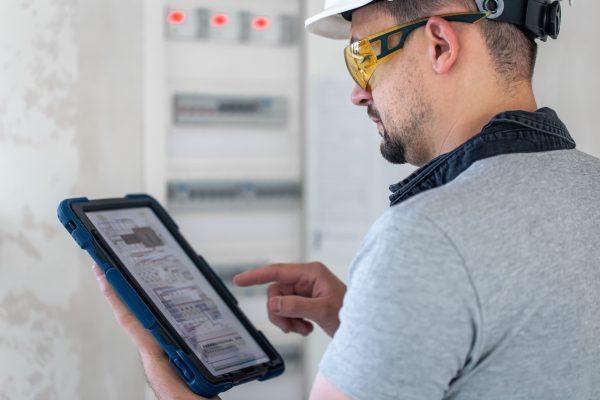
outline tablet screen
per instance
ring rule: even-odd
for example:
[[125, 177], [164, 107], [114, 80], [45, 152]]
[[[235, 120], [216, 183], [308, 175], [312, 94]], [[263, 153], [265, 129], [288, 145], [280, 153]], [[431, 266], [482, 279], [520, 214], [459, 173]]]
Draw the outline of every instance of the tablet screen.
[[268, 357], [236, 317], [151, 209], [146, 207], [87, 212], [87, 216], [127, 269], [180, 335], [212, 374], [216, 376], [269, 361]]

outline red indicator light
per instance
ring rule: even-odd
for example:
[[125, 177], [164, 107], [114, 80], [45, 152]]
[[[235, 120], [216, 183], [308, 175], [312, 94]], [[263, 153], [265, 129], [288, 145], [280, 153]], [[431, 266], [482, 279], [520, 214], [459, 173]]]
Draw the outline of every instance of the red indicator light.
[[266, 17], [261, 16], [253, 18], [253, 19], [251, 23], [252, 28], [258, 30], [262, 30], [268, 28], [270, 25], [270, 20]]
[[185, 12], [184, 12], [180, 10], [174, 10], [169, 12], [168, 17], [168, 22], [171, 24], [180, 24], [184, 23], [186, 16]]
[[229, 17], [225, 14], [213, 14], [211, 18], [211, 25], [215, 27], [219, 27], [227, 25], [229, 21]]

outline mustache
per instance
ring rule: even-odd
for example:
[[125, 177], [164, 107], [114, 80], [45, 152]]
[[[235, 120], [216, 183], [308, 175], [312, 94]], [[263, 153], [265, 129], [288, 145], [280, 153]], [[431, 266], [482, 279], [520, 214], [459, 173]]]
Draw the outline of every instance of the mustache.
[[367, 108], [367, 112], [368, 116], [372, 119], [381, 120], [381, 118], [379, 112], [370, 105]]

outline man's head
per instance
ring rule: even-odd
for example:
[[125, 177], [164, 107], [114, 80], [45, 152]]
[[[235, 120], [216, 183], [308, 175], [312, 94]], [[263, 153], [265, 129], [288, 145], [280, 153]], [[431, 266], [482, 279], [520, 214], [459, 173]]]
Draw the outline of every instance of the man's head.
[[[531, 108], [536, 106], [531, 91], [531, 81], [536, 55], [536, 44], [517, 27], [507, 23], [484, 20], [476, 25], [459, 22], [451, 22], [439, 17], [433, 17], [407, 37], [402, 50], [377, 66], [366, 87], [356, 86], [352, 94], [352, 103], [367, 107], [367, 112], [377, 126], [382, 139], [381, 152], [389, 162], [422, 165], [434, 157], [459, 145], [472, 136], [496, 113], [511, 108]], [[477, 11], [475, 0], [393, 0], [372, 3], [352, 11], [351, 42], [379, 33], [397, 25], [422, 18], [450, 13]]]

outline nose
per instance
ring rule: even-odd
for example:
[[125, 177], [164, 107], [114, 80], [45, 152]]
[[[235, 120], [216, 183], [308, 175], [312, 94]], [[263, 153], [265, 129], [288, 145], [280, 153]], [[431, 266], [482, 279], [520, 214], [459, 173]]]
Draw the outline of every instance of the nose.
[[372, 96], [370, 90], [364, 89], [357, 85], [356, 84], [351, 94], [351, 100], [354, 105], [359, 106], [368, 106], [372, 100]]

